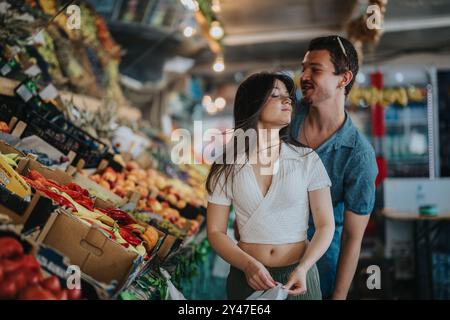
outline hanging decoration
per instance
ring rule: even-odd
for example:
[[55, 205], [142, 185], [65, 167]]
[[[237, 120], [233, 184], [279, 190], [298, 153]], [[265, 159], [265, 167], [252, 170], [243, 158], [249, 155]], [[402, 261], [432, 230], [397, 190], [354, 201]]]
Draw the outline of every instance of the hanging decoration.
[[214, 1], [210, 0], [197, 0], [196, 2], [198, 9], [194, 13], [198, 25], [199, 25], [202, 34], [208, 43], [209, 47], [216, 57], [212, 67], [215, 72], [221, 72], [225, 70], [224, 55], [224, 46], [221, 40], [225, 37], [225, 32], [222, 24], [217, 17], [217, 13], [220, 12], [220, 2], [217, 0]]
[[349, 22], [347, 26], [347, 34], [349, 39], [354, 45], [359, 57], [359, 64], [362, 65], [363, 58], [364, 56], [363, 51], [365, 43], [373, 49], [378, 44], [383, 32], [383, 26], [387, 3], [387, 0], [369, 0], [368, 8], [371, 6], [376, 6], [374, 11], [369, 11], [370, 13], [365, 12], [363, 15]]
[[405, 107], [407, 106], [409, 102], [423, 102], [426, 98], [426, 88], [415, 87], [411, 86], [406, 88], [402, 87], [398, 88], [387, 88], [379, 89], [375, 87], [367, 88], [354, 87], [349, 94], [349, 104], [353, 106], [372, 106], [379, 103], [381, 106], [386, 107], [393, 104]]

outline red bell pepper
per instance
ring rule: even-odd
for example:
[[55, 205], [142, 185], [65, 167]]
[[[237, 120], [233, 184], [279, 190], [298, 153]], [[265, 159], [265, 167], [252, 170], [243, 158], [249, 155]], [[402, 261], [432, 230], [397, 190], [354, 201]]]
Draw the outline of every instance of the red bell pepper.
[[29, 179], [34, 180], [38, 180], [45, 179], [45, 177], [37, 171], [35, 170], [30, 170], [29, 174], [28, 175]]
[[118, 222], [118, 223], [122, 225], [126, 225], [136, 223], [136, 221], [132, 218], [126, 212], [119, 209], [112, 208], [108, 209], [104, 209], [100, 208], [99, 210], [107, 215], [111, 218]]
[[94, 207], [94, 203], [91, 199], [80, 193], [72, 190], [66, 190], [65, 193], [71, 197], [74, 201], [88, 209], [92, 211], [93, 211]]
[[73, 191], [75, 191], [82, 194], [83, 195], [87, 197], [91, 196], [90, 195], [88, 191], [77, 184], [75, 183], [71, 183], [67, 185], [67, 188]]
[[64, 207], [65, 206], [70, 208], [74, 211], [77, 212], [77, 210], [76, 208], [69, 200], [62, 196], [52, 191], [48, 190], [39, 190], [41, 191], [48, 197], [54, 201], [55, 202]]
[[136, 246], [142, 243], [142, 240], [134, 235], [133, 233], [128, 230], [124, 228], [120, 228], [119, 232], [123, 239], [129, 243], [131, 245]]

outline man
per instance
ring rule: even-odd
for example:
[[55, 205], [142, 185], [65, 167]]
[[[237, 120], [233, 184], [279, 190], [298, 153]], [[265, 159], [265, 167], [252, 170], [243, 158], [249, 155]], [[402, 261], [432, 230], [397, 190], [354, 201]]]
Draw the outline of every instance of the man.
[[[347, 40], [337, 35], [313, 39], [303, 60], [300, 80], [302, 95], [301, 105], [293, 119], [291, 126], [293, 136], [316, 151], [320, 157], [332, 182], [331, 190], [336, 227], [333, 241], [327, 252], [317, 263], [321, 281], [321, 289], [324, 299], [346, 299], [358, 262], [363, 235], [374, 206], [375, 194], [375, 180], [378, 172], [373, 148], [356, 128], [344, 108], [345, 101], [351, 89], [358, 71], [358, 59], [355, 47]], [[311, 238], [314, 232], [314, 226], [311, 218], [307, 237]]]

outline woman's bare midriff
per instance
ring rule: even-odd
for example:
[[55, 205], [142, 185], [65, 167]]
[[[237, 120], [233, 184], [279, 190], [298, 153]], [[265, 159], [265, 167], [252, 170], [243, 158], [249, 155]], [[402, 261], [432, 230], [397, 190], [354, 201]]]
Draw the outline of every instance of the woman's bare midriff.
[[307, 241], [303, 241], [297, 243], [277, 245], [265, 244], [259, 244], [239, 242], [238, 246], [244, 251], [267, 267], [281, 267], [291, 265], [299, 262], [303, 255], [306, 249], [307, 245]]

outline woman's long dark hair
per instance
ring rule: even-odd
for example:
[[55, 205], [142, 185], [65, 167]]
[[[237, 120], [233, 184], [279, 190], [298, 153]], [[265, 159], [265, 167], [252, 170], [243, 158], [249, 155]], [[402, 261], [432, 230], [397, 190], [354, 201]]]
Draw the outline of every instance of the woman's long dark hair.
[[[257, 124], [264, 106], [268, 100], [274, 87], [276, 79], [284, 83], [291, 98], [293, 113], [296, 108], [296, 101], [295, 94], [296, 88], [292, 79], [288, 75], [276, 73], [261, 72], [252, 75], [242, 82], [238, 88], [235, 98], [234, 107], [234, 130], [241, 129], [245, 132], [250, 129], [257, 131]], [[233, 178], [232, 174], [234, 170], [235, 164], [230, 164], [225, 161], [226, 157], [226, 151], [224, 151], [222, 164], [215, 161], [212, 165], [206, 181], [206, 190], [211, 194], [221, 175], [225, 174], [225, 182], [223, 187], [226, 185], [229, 178]], [[297, 146], [302, 146], [290, 133], [290, 124], [280, 130], [279, 135], [280, 140], [289, 144]], [[246, 159], [249, 159], [250, 149], [246, 143], [245, 150]], [[238, 151], [234, 147], [234, 160], [236, 160]], [[235, 141], [230, 142], [235, 144]]]

